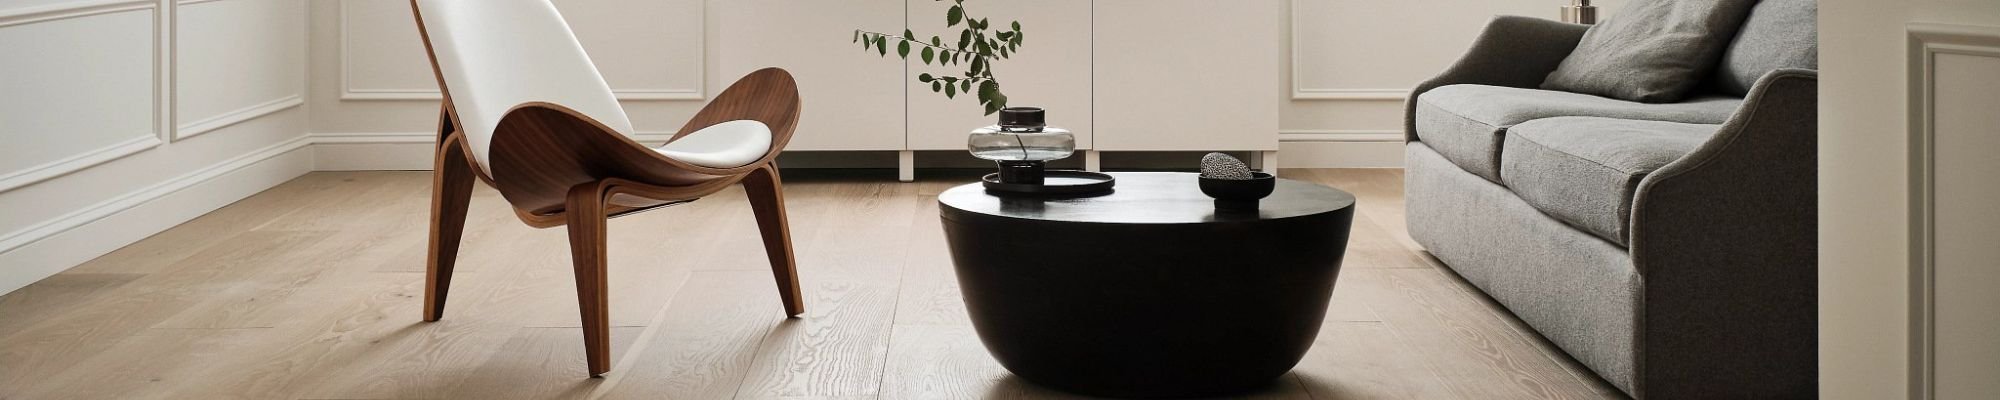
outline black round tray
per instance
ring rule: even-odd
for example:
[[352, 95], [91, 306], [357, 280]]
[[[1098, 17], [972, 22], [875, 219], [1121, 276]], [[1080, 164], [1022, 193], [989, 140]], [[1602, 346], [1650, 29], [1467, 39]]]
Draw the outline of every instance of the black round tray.
[[988, 174], [981, 179], [987, 192], [998, 195], [1063, 196], [1074, 196], [1081, 197], [1105, 194], [1110, 192], [1115, 184], [1115, 178], [1107, 174], [1073, 170], [1050, 170], [1045, 172], [1043, 184], [1023, 184], [1001, 183], [998, 173]]

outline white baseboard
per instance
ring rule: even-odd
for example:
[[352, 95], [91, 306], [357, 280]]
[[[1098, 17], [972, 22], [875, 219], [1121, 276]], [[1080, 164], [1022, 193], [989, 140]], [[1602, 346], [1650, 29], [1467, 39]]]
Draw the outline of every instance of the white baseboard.
[[0, 265], [6, 266], [6, 273], [0, 275], [0, 294], [7, 293], [115, 250], [307, 173], [313, 168], [312, 152], [305, 150], [313, 144], [311, 136], [301, 136], [138, 190], [0, 237]]
[[1399, 130], [1296, 130], [1279, 132], [1281, 168], [1401, 168], [1403, 164], [1404, 133]]

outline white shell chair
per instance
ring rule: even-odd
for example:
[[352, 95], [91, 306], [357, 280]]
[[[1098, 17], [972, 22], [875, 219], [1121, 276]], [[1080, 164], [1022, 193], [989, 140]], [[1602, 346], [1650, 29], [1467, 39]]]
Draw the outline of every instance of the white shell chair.
[[439, 124], [424, 321], [441, 318], [475, 177], [498, 189], [524, 223], [539, 228], [568, 225], [590, 374], [600, 375], [610, 370], [605, 228], [607, 219], [700, 198], [740, 182], [744, 185], [759, 224], [787, 315], [803, 313], [775, 158], [790, 140], [801, 109], [793, 76], [781, 69], [769, 68], [750, 73], [720, 94], [663, 146], [654, 149], [631, 140], [632, 124], [561, 16], [549, 0], [412, 0], [413, 11], [445, 98]]

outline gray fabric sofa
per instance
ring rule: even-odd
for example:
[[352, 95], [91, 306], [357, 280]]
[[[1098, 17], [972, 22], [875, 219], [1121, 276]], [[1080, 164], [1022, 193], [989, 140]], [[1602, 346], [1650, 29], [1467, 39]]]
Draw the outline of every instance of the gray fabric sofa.
[[1587, 367], [1630, 395], [1643, 398], [1805, 398], [1817, 396], [1816, 249], [1816, 138], [1817, 72], [1810, 69], [1775, 69], [1764, 73], [1740, 96], [1715, 88], [1678, 103], [1652, 104], [1536, 89], [1582, 38], [1588, 27], [1517, 16], [1496, 18], [1458, 63], [1414, 89], [1406, 110], [1406, 197], [1409, 234], [1432, 254]]

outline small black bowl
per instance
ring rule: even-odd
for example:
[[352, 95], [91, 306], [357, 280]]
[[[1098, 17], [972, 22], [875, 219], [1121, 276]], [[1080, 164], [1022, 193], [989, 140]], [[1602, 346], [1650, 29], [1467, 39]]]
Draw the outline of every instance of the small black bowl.
[[1203, 193], [1215, 199], [1215, 205], [1218, 210], [1241, 211], [1255, 211], [1258, 207], [1258, 201], [1274, 192], [1276, 178], [1270, 174], [1259, 172], [1253, 172], [1253, 178], [1248, 180], [1230, 180], [1199, 177], [1199, 187]]

